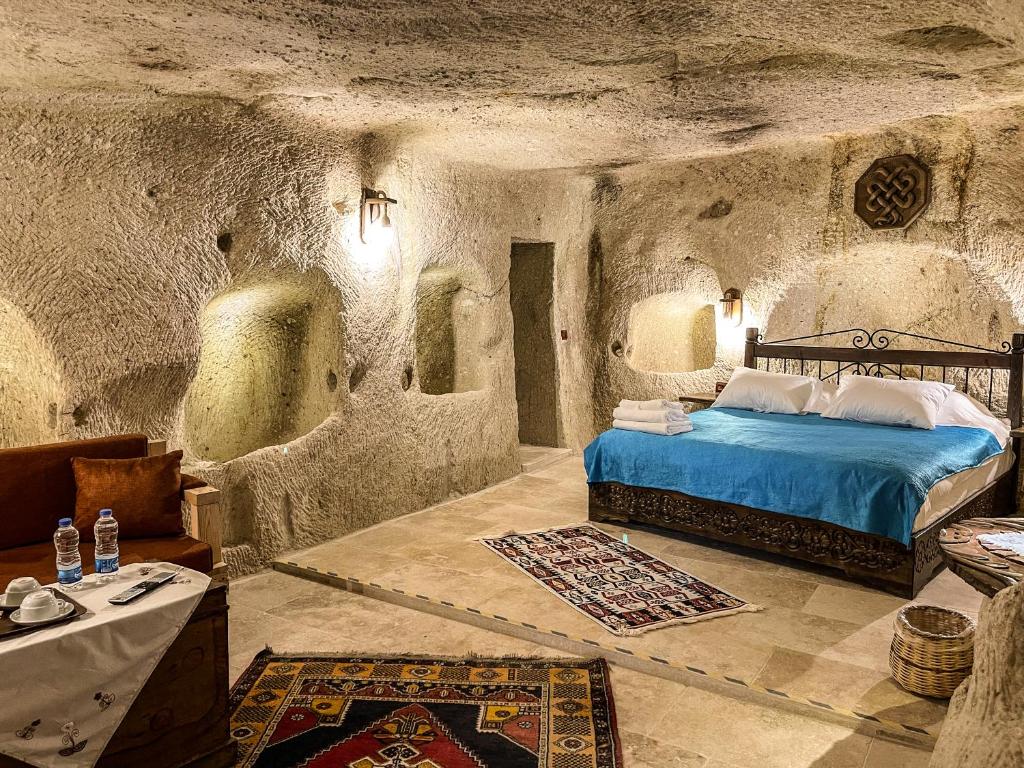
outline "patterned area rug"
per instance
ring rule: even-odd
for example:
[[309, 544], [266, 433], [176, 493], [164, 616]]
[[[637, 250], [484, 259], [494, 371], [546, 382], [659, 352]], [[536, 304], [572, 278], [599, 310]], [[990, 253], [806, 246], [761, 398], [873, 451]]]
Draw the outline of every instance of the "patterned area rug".
[[231, 691], [231, 731], [239, 746], [237, 767], [248, 768], [622, 768], [621, 746], [618, 738], [607, 666], [603, 659], [431, 659], [412, 657], [373, 657], [280, 656], [266, 650], [257, 656]]
[[615, 635], [628, 636], [678, 623], [689, 623], [736, 613], [760, 609], [653, 556], [606, 534], [591, 525], [583, 524], [524, 534], [511, 533], [500, 537], [479, 539], [483, 544], [542, 584], [567, 603], [596, 621]]

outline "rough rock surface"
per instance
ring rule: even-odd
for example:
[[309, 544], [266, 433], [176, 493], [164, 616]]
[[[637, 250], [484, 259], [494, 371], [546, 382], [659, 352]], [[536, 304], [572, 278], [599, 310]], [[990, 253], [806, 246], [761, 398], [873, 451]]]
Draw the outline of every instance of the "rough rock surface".
[[815, 0], [760, 1], [650, 0], [628, 2], [461, 0], [250, 1], [82, 0], [48, 4], [27, 0], [6, 0], [0, 20], [0, 79], [6, 87], [50, 91], [107, 89], [173, 96], [221, 95], [247, 105], [303, 115], [320, 124], [348, 130], [388, 132], [416, 148], [444, 147], [454, 157], [510, 167], [597, 166], [718, 153], [805, 136], [865, 129], [924, 116], [956, 114], [1020, 101], [1024, 84], [1024, 18], [1019, 0], [917, 0], [910, 2]]
[[931, 768], [1017, 768], [1024, 764], [1024, 583], [1003, 590], [982, 606], [977, 630], [973, 673], [957, 690], [951, 700], [948, 714], [929, 764]]
[[[682, 162], [638, 165], [596, 176], [588, 272], [592, 283], [586, 311], [597, 346], [594, 400], [598, 427], [609, 425], [611, 408], [624, 391], [651, 397], [706, 389], [741, 358], [744, 325], [758, 325], [769, 339], [854, 327], [898, 329], [995, 348], [1022, 325], [1024, 225], [1018, 211], [1024, 210], [1024, 197], [1013, 180], [1024, 173], [1024, 111], [1015, 108], [954, 118], [928, 118], [864, 134], [846, 134], [779, 145], [771, 149]], [[630, 354], [630, 312], [651, 297], [675, 293], [713, 303], [730, 286], [744, 292], [744, 318], [740, 328], [718, 326], [715, 367], [667, 376], [654, 374], [633, 363]], [[905, 152], [913, 153], [930, 165], [933, 173], [933, 200], [922, 218], [903, 231], [871, 231], [853, 212], [853, 186], [873, 158]]]
[[[176, 100], [76, 96], [41, 100], [8, 96], [0, 105], [0, 194], [2, 209], [0, 321], [11, 346], [4, 357], [2, 403], [5, 445], [128, 431], [164, 436], [185, 450], [189, 467], [225, 490], [228, 561], [237, 572], [259, 567], [271, 555], [495, 483], [518, 471], [511, 321], [507, 285], [512, 237], [555, 242], [558, 282], [570, 296], [586, 281], [570, 254], [584, 251], [590, 180], [572, 177], [547, 180], [405, 154], [371, 137], [327, 131], [216, 99]], [[415, 325], [421, 272], [447, 269], [473, 299], [473, 326], [459, 322], [460, 354], [475, 360], [473, 390], [435, 396], [422, 393], [416, 375]], [[373, 183], [398, 198], [396, 242], [389, 250], [366, 246], [358, 238], [358, 207], [361, 185]], [[560, 350], [565, 388], [584, 380], [581, 348]], [[563, 415], [574, 444], [591, 430], [589, 410], [569, 410]], [[564, 398], [581, 409], [580, 396]]]
[[[225, 490], [228, 561], [236, 572], [257, 568], [272, 556], [505, 479], [519, 468], [509, 272], [512, 241], [553, 243], [557, 432], [563, 444], [580, 449], [604, 425], [618, 397], [662, 397], [709, 387], [741, 359], [743, 325], [758, 324], [774, 337], [852, 326], [894, 327], [992, 346], [1024, 321], [1024, 57], [1024, 28], [1018, 1], [896, 3], [669, 3], [151, 2], [101, 1], [50, 5], [9, 1], [0, 14], [0, 327], [6, 343], [0, 363], [0, 445], [128, 431], [167, 436], [192, 469]], [[930, 208], [907, 231], [871, 232], [852, 214], [852, 184], [874, 158], [912, 152], [932, 167], [935, 188]], [[366, 246], [359, 239], [359, 193], [367, 185], [396, 197], [394, 245]], [[727, 287], [743, 290], [746, 316], [738, 328], [710, 322], [710, 310]]]
[[[131, 430], [166, 436], [186, 450], [190, 466], [226, 491], [229, 561], [238, 571], [256, 567], [271, 555], [491, 484], [517, 471], [516, 408], [508, 279], [512, 239], [555, 243], [554, 329], [567, 329], [568, 341], [556, 339], [560, 436], [577, 449], [608, 423], [612, 404], [621, 396], [664, 396], [708, 387], [739, 360], [744, 324], [758, 324], [774, 337], [841, 327], [893, 327], [991, 346], [1007, 338], [1024, 317], [1024, 202], [1018, 181], [1024, 171], [1024, 112], [1017, 108], [916, 121], [870, 133], [822, 137], [721, 156], [600, 171], [516, 172], [450, 161], [367, 134], [350, 134], [224, 100], [78, 95], [45, 98], [9, 94], [0, 102], [2, 321], [12, 344], [2, 399], [5, 445]], [[872, 233], [852, 214], [852, 183], [874, 157], [912, 150], [934, 169], [933, 204], [907, 231]], [[714, 365], [686, 372], [659, 372], [632, 360], [658, 326], [634, 317], [652, 299], [666, 312], [679, 297], [678, 332], [705, 366], [713, 343]], [[384, 188], [400, 201], [393, 216], [399, 237], [386, 251], [358, 241], [358, 194], [363, 183]], [[432, 305], [424, 286], [440, 274], [454, 287], [446, 345], [417, 338], [416, 322]], [[744, 291], [745, 317], [740, 327], [709, 327], [691, 307], [711, 307], [727, 286]], [[453, 368], [452, 393], [431, 396], [418, 380], [417, 363], [433, 350]]]

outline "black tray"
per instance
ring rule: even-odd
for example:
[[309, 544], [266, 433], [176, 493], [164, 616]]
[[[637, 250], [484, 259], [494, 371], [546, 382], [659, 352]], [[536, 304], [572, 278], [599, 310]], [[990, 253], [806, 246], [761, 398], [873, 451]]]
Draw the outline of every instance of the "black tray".
[[51, 628], [74, 620], [87, 612], [86, 608], [63, 592], [56, 589], [50, 589], [58, 599], [62, 599], [72, 604], [75, 608], [74, 612], [68, 617], [58, 622], [51, 623], [38, 626], [23, 626], [12, 621], [10, 617], [13, 611], [4, 610], [0, 616], [0, 641], [13, 637], [20, 636], [30, 633]]

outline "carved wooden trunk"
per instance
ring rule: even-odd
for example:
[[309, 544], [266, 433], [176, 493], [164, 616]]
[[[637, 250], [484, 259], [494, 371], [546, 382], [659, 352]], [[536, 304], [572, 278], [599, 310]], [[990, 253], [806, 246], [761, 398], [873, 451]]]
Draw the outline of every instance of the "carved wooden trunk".
[[[188, 622], [155, 669], [112, 738], [97, 765], [102, 768], [178, 768], [183, 765], [198, 768], [225, 768], [234, 764], [235, 744], [229, 733], [228, 685], [229, 665], [228, 659], [227, 586], [225, 582], [213, 581]], [[23, 768], [28, 764], [0, 754], [0, 768]]]

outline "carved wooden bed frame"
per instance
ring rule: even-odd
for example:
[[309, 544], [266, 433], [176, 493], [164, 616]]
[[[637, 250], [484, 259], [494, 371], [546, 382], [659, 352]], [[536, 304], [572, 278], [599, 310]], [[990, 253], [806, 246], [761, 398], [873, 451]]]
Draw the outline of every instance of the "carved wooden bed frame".
[[[914, 597], [942, 563], [938, 542], [941, 529], [969, 517], [1016, 516], [1020, 435], [1011, 435], [1011, 446], [1017, 458], [1009, 471], [926, 527], [913, 533], [910, 547], [890, 538], [856, 531], [826, 522], [694, 497], [677, 492], [612, 483], [591, 483], [589, 493], [589, 520], [606, 522], [650, 524], [726, 543], [737, 544], [842, 570], [848, 577], [905, 597]], [[1004, 412], [1014, 430], [1021, 426], [1022, 390], [1024, 386], [1024, 333], [1016, 333], [997, 350], [884, 329], [872, 332], [851, 329], [769, 342], [762, 341], [757, 328], [747, 328], [744, 366], [757, 369], [763, 359], [765, 370], [775, 369], [839, 382], [843, 373], [921, 379], [941, 368], [942, 378], [964, 392], [969, 389], [997, 413]], [[933, 343], [948, 349], [900, 349], [889, 347], [892, 340], [900, 336]], [[1007, 377], [1005, 408], [994, 401], [996, 374], [1005, 370]], [[814, 343], [844, 335], [851, 336], [851, 347], [823, 346]]]

